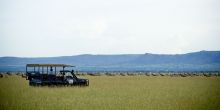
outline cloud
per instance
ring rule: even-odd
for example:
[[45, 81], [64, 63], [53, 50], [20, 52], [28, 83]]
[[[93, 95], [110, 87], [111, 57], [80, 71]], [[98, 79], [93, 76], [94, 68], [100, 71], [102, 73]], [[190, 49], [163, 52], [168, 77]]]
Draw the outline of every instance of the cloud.
[[99, 17], [98, 18], [86, 21], [86, 20], [79, 23], [78, 22], [75, 28], [78, 32], [79, 36], [77, 37], [82, 37], [90, 39], [96, 39], [102, 37], [103, 33], [106, 31], [107, 25], [105, 18]]
[[8, 0], [6, 1], [0, 1], [0, 45], [0, 56], [53, 56], [79, 54], [89, 53], [98, 54], [110, 54], [133, 53], [143, 53], [147, 52], [156, 53], [183, 53], [202, 50], [220, 50], [219, 42], [220, 40], [220, 25], [219, 0], [183, 0], [170, 0], [166, 1], [162, 0], [114, 0], [108, 1], [96, 0], [76, 1], [66, 0], [62, 1], [56, 0], [40, 0], [36, 1], [24, 0], [16, 1]]

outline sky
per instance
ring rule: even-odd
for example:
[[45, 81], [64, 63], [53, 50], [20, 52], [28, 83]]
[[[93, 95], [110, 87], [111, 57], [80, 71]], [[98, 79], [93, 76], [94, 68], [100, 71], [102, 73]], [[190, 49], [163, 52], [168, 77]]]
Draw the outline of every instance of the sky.
[[220, 0], [0, 0], [0, 56], [34, 57], [68, 56], [70, 55], [89, 54], [142, 54], [146, 53], [167, 54], [178, 54], [206, 50], [220, 50]]

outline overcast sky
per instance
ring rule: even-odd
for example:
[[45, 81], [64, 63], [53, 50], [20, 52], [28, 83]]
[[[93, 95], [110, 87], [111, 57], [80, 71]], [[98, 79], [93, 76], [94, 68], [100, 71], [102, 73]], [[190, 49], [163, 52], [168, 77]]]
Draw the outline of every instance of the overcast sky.
[[84, 54], [124, 54], [155, 53], [174, 54], [191, 52], [203, 50], [220, 50], [220, 0], [0, 0], [0, 56], [40, 57], [49, 56], [62, 56]]

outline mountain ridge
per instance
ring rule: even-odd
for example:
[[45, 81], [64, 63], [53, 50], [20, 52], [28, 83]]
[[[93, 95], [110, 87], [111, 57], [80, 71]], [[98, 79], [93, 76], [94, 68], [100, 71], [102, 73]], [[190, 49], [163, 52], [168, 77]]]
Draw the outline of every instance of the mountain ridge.
[[78, 70], [81, 71], [220, 71], [220, 51], [198, 51], [200, 52], [195, 52], [183, 54], [154, 54], [150, 53], [140, 54], [127, 54], [103, 55], [99, 54], [97, 55], [89, 54], [75, 55], [71, 56], [45, 57], [33, 57], [35, 58], [27, 57], [29, 58], [23, 57], [0, 57], [0, 71], [24, 71], [24, 68], [26, 64], [31, 63], [60, 63], [67, 64], [76, 65]]

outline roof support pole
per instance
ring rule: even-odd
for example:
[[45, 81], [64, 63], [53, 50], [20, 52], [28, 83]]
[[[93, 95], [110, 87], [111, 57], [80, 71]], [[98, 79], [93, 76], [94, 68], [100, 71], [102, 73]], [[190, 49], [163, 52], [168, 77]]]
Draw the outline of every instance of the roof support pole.
[[64, 69], [65, 67], [63, 65], [63, 73], [62, 73], [64, 76]]
[[38, 67], [38, 72], [40, 72], [40, 67]]
[[48, 65], [47, 67], [47, 75], [48, 73]]

